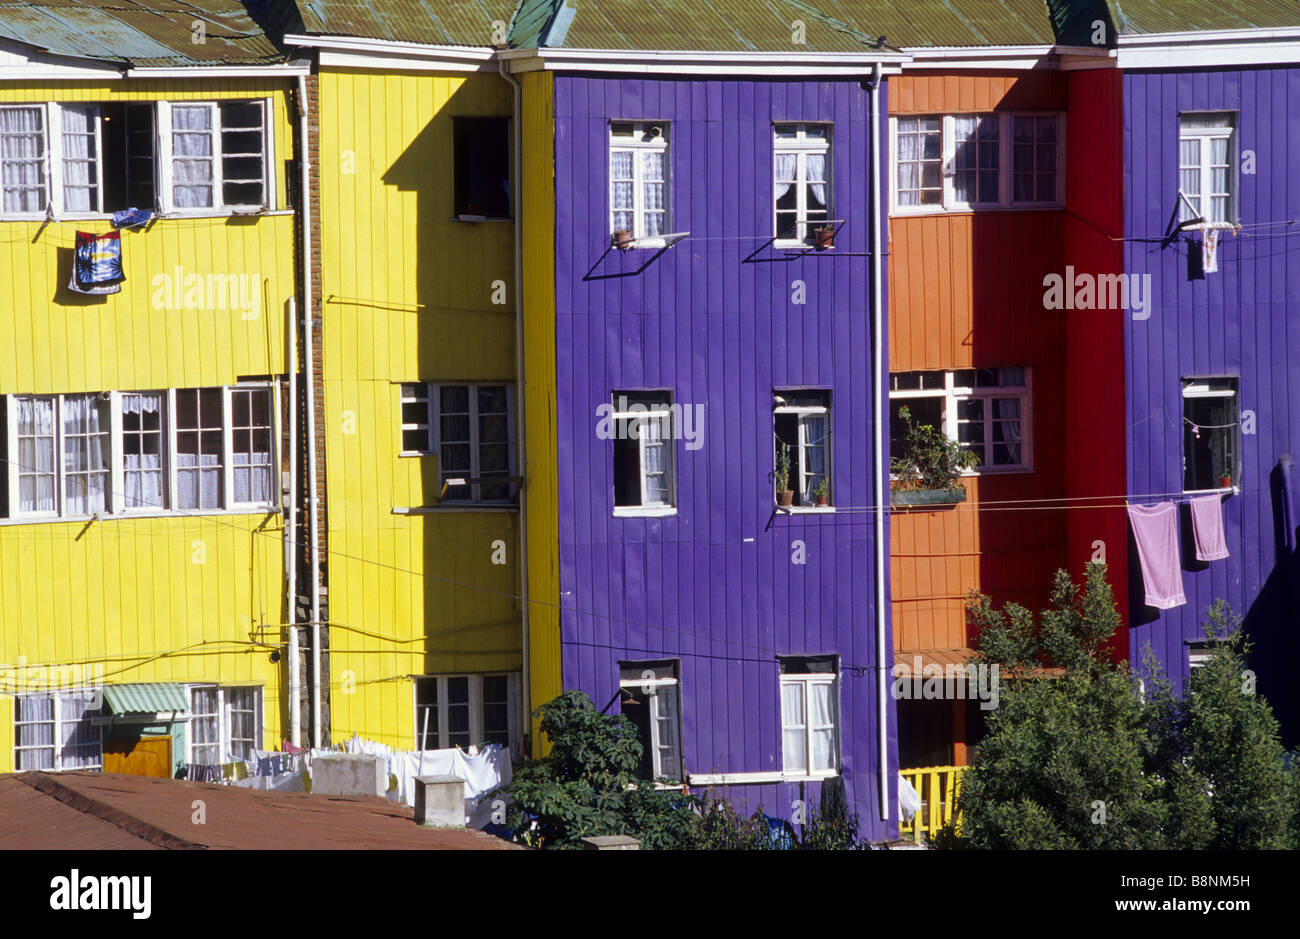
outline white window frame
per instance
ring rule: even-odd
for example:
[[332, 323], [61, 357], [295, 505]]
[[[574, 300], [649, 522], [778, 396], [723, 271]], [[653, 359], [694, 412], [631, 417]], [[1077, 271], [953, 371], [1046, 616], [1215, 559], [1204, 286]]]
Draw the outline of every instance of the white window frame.
[[[626, 517], [675, 515], [677, 510], [676, 433], [675, 416], [671, 392], [659, 390], [642, 390], [624, 389], [614, 392], [611, 419], [617, 432], [619, 421], [639, 420], [637, 442], [639, 458], [639, 483], [642, 502], [635, 505], [613, 505], [613, 515]], [[645, 423], [652, 420], [657, 420], [666, 424], [667, 432], [661, 439], [666, 458], [664, 474], [666, 478], [669, 501], [663, 502], [646, 501], [647, 486], [646, 443], [644, 435], [640, 432]], [[619, 398], [632, 395], [662, 394], [668, 398], [667, 403], [650, 408], [646, 406], [641, 410], [617, 411]], [[619, 439], [616, 435], [614, 453]]]
[[[64, 747], [62, 742], [64, 737], [64, 724], [76, 722], [64, 715], [64, 703], [67, 699], [85, 692], [65, 691], [55, 691], [47, 694], [24, 694], [16, 696], [14, 709], [13, 732], [13, 764], [15, 771], [19, 771], [19, 754], [23, 752], [52, 750], [54, 767], [46, 772], [74, 771], [79, 770], [103, 770], [103, 737], [102, 726], [99, 730], [99, 752], [97, 764], [63, 767]], [[19, 721], [16, 698], [38, 699], [43, 698], [53, 698], [52, 712], [53, 716], [52, 721]], [[19, 726], [47, 724], [52, 726], [53, 737], [50, 745], [19, 745]]]
[[[648, 696], [649, 702], [648, 722], [650, 733], [650, 749], [653, 781], [657, 783], [662, 777], [671, 780], [675, 786], [682, 784], [685, 780], [683, 739], [682, 734], [682, 708], [679, 678], [675, 676], [656, 678], [621, 678], [619, 688]], [[663, 768], [663, 743], [660, 733], [660, 694], [671, 695], [675, 709], [675, 726], [676, 740], [673, 745], [677, 764], [672, 773], [664, 773]]]
[[[1032, 393], [1032, 368], [1023, 366], [1024, 384], [1020, 386], [998, 386], [994, 387], [958, 386], [955, 382], [955, 373], [961, 371], [980, 371], [980, 368], [944, 370], [944, 389], [910, 389], [889, 391], [890, 402], [923, 399], [940, 399], [943, 403], [942, 433], [951, 441], [959, 442], [959, 402], [977, 398], [985, 400], [983, 421], [986, 429], [983, 453], [976, 451], [981, 461], [976, 468], [963, 471], [963, 476], [1029, 473], [1034, 471]], [[1019, 398], [1021, 414], [1021, 463], [1013, 465], [995, 465], [985, 459], [994, 443], [991, 437], [991, 399], [995, 398]], [[937, 372], [941, 370], [914, 370]]]
[[[818, 223], [808, 218], [807, 196], [809, 185], [807, 174], [807, 156], [821, 155], [826, 157], [826, 217], [821, 224], [830, 224], [834, 216], [833, 125], [828, 122], [774, 122], [772, 126], [773, 152], [772, 221], [775, 247], [802, 247], [810, 241], [809, 226]], [[777, 162], [780, 155], [796, 154], [796, 238], [779, 238], [780, 226], [775, 191]], [[809, 137], [807, 132], [810, 127], [825, 128], [825, 137]], [[796, 137], [779, 137], [777, 133], [780, 128], [795, 128]]]
[[197, 717], [193, 710], [193, 690], [215, 690], [217, 694], [218, 709], [216, 713], [219, 737], [218, 744], [218, 764], [228, 762], [232, 756], [232, 706], [228, 691], [250, 689], [254, 691], [256, 699], [254, 711], [255, 722], [253, 749], [261, 749], [265, 741], [265, 691], [262, 685], [222, 685], [202, 683], [186, 685], [186, 693], [190, 708], [185, 717], [186, 726], [187, 762], [196, 765], [195, 752], [196, 742], [189, 723]]
[[[778, 701], [781, 711], [781, 717], [783, 773], [787, 779], [824, 779], [839, 776], [842, 764], [841, 743], [842, 739], [841, 718], [842, 712], [840, 699], [838, 674], [833, 671], [807, 674], [781, 674]], [[831, 687], [831, 700], [834, 711], [831, 724], [824, 727], [812, 726], [813, 704], [812, 690], [814, 685], [827, 685]], [[785, 730], [803, 729], [805, 744], [804, 771], [789, 767], [784, 744]], [[831, 750], [831, 767], [824, 769], [813, 769], [813, 731], [829, 729], [833, 731], [833, 742]], [[803, 697], [804, 723], [789, 723], [784, 708], [784, 690], [787, 686], [800, 687]]]
[[[1198, 194], [1183, 193], [1190, 200], [1195, 199], [1200, 201], [1200, 215], [1208, 222], [1237, 222], [1238, 162], [1235, 150], [1236, 136], [1236, 112], [1215, 112], [1179, 112], [1178, 159], [1179, 188], [1182, 192], [1182, 174], [1184, 170], [1196, 169], [1200, 185]], [[1217, 196], [1227, 196], [1225, 219], [1215, 219], [1206, 215], [1207, 201]], [[1191, 140], [1197, 141], [1199, 146], [1199, 160], [1196, 167], [1182, 163], [1182, 143]], [[1226, 168], [1228, 191], [1224, 193], [1207, 191], [1212, 181], [1214, 167]], [[1211, 162], [1212, 144], [1215, 140], [1227, 140], [1227, 164], [1215, 164]], [[1185, 118], [1221, 119], [1217, 126], [1195, 128], [1186, 126]], [[1187, 204], [1179, 199], [1179, 222], [1186, 222], [1193, 218]]]
[[[276, 188], [273, 117], [275, 113], [271, 97], [236, 97], [199, 101], [125, 102], [130, 103], [152, 103], [154, 110], [154, 138], [153, 153], [156, 205], [140, 208], [157, 209], [166, 215], [188, 217], [218, 217], [280, 210]], [[104, 160], [102, 130], [102, 101], [91, 100], [32, 104], [2, 104], [0, 109], [23, 108], [41, 110], [43, 117], [43, 165], [46, 205], [40, 212], [5, 213], [0, 201], [0, 218], [8, 220], [33, 220], [46, 218], [48, 210], [57, 219], [107, 219], [113, 214], [103, 211], [104, 187]], [[237, 103], [259, 105], [262, 114], [264, 203], [257, 205], [224, 202], [222, 165], [220, 105]], [[189, 107], [207, 107], [211, 112], [213, 143], [213, 207], [180, 207], [175, 204], [172, 187], [172, 144], [171, 111], [172, 106]], [[95, 121], [97, 196], [95, 210], [71, 212], [66, 209], [63, 176], [63, 110], [78, 107], [94, 108], [99, 118]]]
[[[1241, 406], [1241, 382], [1238, 376], [1223, 375], [1195, 378], [1184, 378], [1181, 383], [1181, 400], [1194, 399], [1236, 399], [1237, 411], [1240, 422]], [[1238, 485], [1243, 458], [1240, 424], [1238, 424], [1233, 445], [1234, 464], [1232, 470], [1233, 489]], [[1233, 490], [1217, 487], [1193, 490], [1186, 489], [1186, 463], [1188, 455], [1186, 451], [1185, 433], [1180, 435], [1180, 446], [1183, 462], [1182, 482], [1186, 493], [1221, 493]], [[1236, 381], [1236, 388], [1212, 388], [1210, 383], [1218, 381]], [[1183, 424], [1186, 419], [1186, 408], [1185, 403], [1179, 415]]]
[[[627, 212], [627, 209], [615, 210], [614, 201], [613, 155], [624, 152], [632, 154], [633, 222], [632, 238], [638, 248], [663, 248], [667, 243], [665, 236], [671, 232], [673, 207], [672, 202], [672, 177], [670, 137], [670, 123], [665, 121], [636, 121], [614, 120], [609, 124], [609, 184], [608, 189], [610, 234], [618, 228], [615, 218], [617, 212]], [[644, 161], [639, 157], [642, 153], [660, 151], [664, 154], [664, 169], [664, 235], [645, 236], [645, 217], [647, 213], [644, 195]], [[614, 137], [614, 125], [631, 124], [633, 131], [630, 137]], [[659, 136], [647, 141], [642, 138], [653, 128], [660, 128]]]
[[[1065, 186], [1066, 123], [1064, 110], [1041, 110], [937, 112], [891, 116], [889, 124], [890, 170], [890, 214], [899, 216], [992, 211], [1012, 211], [1058, 209], [1064, 208]], [[919, 118], [940, 118], [942, 203], [927, 205], [903, 205], [899, 203], [898, 167], [898, 120]], [[997, 202], [969, 203], [958, 199], [956, 189], [956, 118], [986, 116], [991, 113], [998, 116], [999, 180]], [[1015, 117], [1054, 117], [1056, 121], [1056, 198], [1050, 201], [1014, 201], [1013, 136]]]
[[476, 746], [484, 742], [483, 697], [483, 679], [488, 678], [507, 678], [508, 749], [514, 749], [521, 742], [519, 712], [519, 672], [488, 672], [484, 673], [452, 673], [412, 676], [412, 702], [414, 750], [422, 748], [423, 712], [427, 708], [419, 703], [418, 681], [437, 681], [437, 708], [438, 726], [429, 726], [429, 732], [440, 745], [433, 749], [448, 749], [449, 723], [447, 684], [449, 679], [462, 678], [468, 680], [470, 746]]
[[[109, 406], [109, 483], [104, 514], [113, 517], [170, 515], [202, 515], [276, 510], [279, 506], [279, 444], [277, 428], [279, 390], [276, 382], [258, 381], [215, 387], [221, 391], [223, 449], [222, 460], [221, 505], [213, 508], [182, 509], [177, 506], [177, 457], [176, 392], [196, 389], [140, 390], [105, 392]], [[121, 398], [123, 394], [160, 394], [163, 398], [162, 430], [163, 442], [163, 506], [126, 506], [123, 433]], [[236, 502], [234, 496], [232, 394], [241, 391], [260, 391], [270, 393], [269, 416], [271, 499], [266, 502]], [[61, 395], [7, 395], [4, 410], [7, 454], [17, 454], [17, 417], [13, 402], [20, 398], [53, 398], [55, 435], [55, 511], [22, 512], [19, 507], [21, 465], [15, 456], [9, 458], [4, 484], [8, 486], [8, 517], [0, 520], [0, 524], [63, 519], [89, 519], [95, 515], [74, 515], [66, 513], [64, 398], [95, 394], [83, 393]]]
[[[424, 430], [429, 450], [400, 449], [399, 457], [435, 456], [439, 458], [439, 486], [451, 473], [451, 478], [481, 479], [481, 458], [479, 433], [478, 388], [504, 386], [506, 393], [506, 408], [508, 453], [507, 474], [503, 481], [509, 491], [512, 485], [507, 479], [516, 475], [516, 426], [515, 387], [512, 381], [433, 381], [429, 382], [404, 382], [399, 387], [399, 425], [402, 438], [408, 430]], [[467, 388], [470, 438], [470, 471], [446, 471], [441, 458], [441, 389], [460, 387]], [[448, 505], [478, 505], [499, 506], [514, 505], [516, 500], [509, 494], [503, 499], [484, 499], [481, 495], [481, 483], [469, 483], [470, 496], [466, 498], [449, 497], [441, 501]], [[402, 405], [422, 401], [418, 389], [422, 389], [427, 410], [424, 423], [406, 421]]]
[[[792, 481], [797, 480], [798, 486], [794, 490], [797, 496], [808, 490], [807, 480], [814, 475], [829, 477], [833, 459], [832, 451], [833, 426], [831, 405], [779, 405], [773, 404], [773, 428], [774, 448], [777, 441], [775, 422], [776, 415], [784, 414], [793, 415], [797, 417], [798, 437], [795, 458], [792, 462]], [[807, 439], [807, 423], [805, 418], [814, 416], [824, 417], [826, 422], [825, 463], [827, 470], [826, 474], [811, 474], [807, 468], [806, 449], [809, 445]], [[828, 506], [819, 506], [812, 504], [792, 505], [786, 510], [796, 512], [820, 511], [825, 512], [833, 508], [833, 496], [828, 487]], [[823, 394], [829, 401], [831, 393], [825, 389], [776, 389], [774, 395]]]
[[41, 114], [42, 126], [41, 130], [42, 140], [41, 170], [43, 175], [44, 203], [40, 210], [33, 212], [19, 212], [5, 213], [3, 201], [3, 192], [0, 190], [0, 218], [18, 220], [46, 219], [48, 212], [53, 211], [54, 190], [58, 188], [52, 173], [53, 162], [51, 155], [51, 117], [56, 106], [52, 104], [6, 103], [0, 107], [0, 111], [17, 110], [34, 110]]

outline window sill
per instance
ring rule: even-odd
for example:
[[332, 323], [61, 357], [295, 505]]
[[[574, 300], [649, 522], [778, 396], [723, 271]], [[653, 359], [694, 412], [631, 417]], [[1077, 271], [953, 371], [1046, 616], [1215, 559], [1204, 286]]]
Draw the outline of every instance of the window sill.
[[677, 512], [677, 506], [652, 507], [648, 506], [614, 506], [613, 517], [662, 517], [675, 516]]
[[777, 503], [776, 508], [779, 513], [791, 515], [801, 515], [834, 514], [836, 510], [835, 506], [831, 505], [823, 506], [800, 506], [796, 505], [788, 506], [782, 506]]
[[1241, 490], [1237, 485], [1227, 487], [1219, 487], [1207, 489], [1193, 490], [1184, 490], [1182, 495], [1189, 496], [1220, 495], [1233, 495], [1240, 494]]
[[786, 773], [782, 771], [724, 773], [704, 774], [687, 774], [691, 786], [708, 786], [719, 785], [724, 786], [808, 782], [813, 782], [836, 778], [840, 775], [840, 770], [829, 770], [813, 773]]
[[227, 509], [192, 510], [104, 513], [97, 515], [55, 516], [46, 515], [0, 518], [0, 527], [18, 525], [62, 523], [81, 524], [97, 521], [104, 522], [146, 519], [188, 519], [215, 516], [259, 515], [280, 514], [282, 510], [277, 504], [264, 506], [243, 506]]
[[890, 217], [928, 216], [935, 215], [969, 215], [987, 213], [1062, 211], [1065, 207], [1063, 203], [1057, 202], [1045, 203], [1044, 202], [969, 206], [965, 205], [937, 206], [893, 206], [890, 211]]
[[512, 504], [478, 503], [458, 503], [430, 506], [394, 507], [390, 514], [402, 516], [414, 516], [447, 513], [484, 512], [495, 513], [517, 513], [519, 509], [518, 505]]
[[482, 216], [474, 215], [457, 215], [449, 218], [449, 222], [474, 224], [488, 222], [504, 222], [509, 223], [515, 220], [510, 217]]

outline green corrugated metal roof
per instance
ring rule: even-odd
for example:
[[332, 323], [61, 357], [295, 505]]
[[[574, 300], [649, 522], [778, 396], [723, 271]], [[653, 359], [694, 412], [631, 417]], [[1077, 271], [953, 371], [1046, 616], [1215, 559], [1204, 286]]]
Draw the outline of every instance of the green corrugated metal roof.
[[[202, 7], [175, 0], [0, 0], [0, 36], [55, 54], [149, 67], [275, 63], [285, 59], [238, 0], [204, 0]], [[194, 43], [194, 22], [203, 22], [204, 42]]]
[[1171, 32], [1293, 27], [1300, 26], [1300, 3], [1295, 0], [1105, 0], [1113, 21], [1121, 35]]
[[[495, 20], [509, 24], [516, 6], [516, 0], [294, 0], [300, 25], [287, 27], [287, 31], [318, 35], [344, 36], [438, 45], [492, 46], [492, 25]], [[259, 6], [275, 6], [274, 0]]]
[[107, 684], [103, 689], [104, 700], [112, 714], [150, 714], [158, 712], [189, 711], [189, 701], [185, 686], [171, 683]]

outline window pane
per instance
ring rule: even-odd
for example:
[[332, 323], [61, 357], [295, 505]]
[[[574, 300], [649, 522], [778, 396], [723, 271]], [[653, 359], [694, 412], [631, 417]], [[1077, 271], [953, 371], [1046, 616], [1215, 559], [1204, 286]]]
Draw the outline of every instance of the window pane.
[[38, 107], [0, 107], [0, 177], [2, 181], [3, 209], [6, 213], [35, 213], [45, 211], [48, 201], [45, 162], [45, 111]]

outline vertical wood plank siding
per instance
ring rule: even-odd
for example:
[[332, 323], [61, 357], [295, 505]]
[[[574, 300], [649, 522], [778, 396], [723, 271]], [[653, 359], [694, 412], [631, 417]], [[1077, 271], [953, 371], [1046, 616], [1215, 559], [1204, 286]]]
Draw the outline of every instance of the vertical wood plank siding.
[[[1046, 273], [1062, 271], [1065, 260], [1062, 211], [962, 211], [924, 215], [897, 214], [890, 219], [889, 296], [890, 371], [908, 371], [1020, 365], [1031, 369], [1032, 473], [987, 474], [965, 480], [968, 502], [936, 510], [898, 510], [892, 516], [890, 551], [895, 650], [949, 649], [970, 646], [973, 639], [965, 612], [966, 597], [974, 589], [991, 595], [998, 604], [1012, 600], [1037, 607], [1045, 599], [1052, 572], [1065, 563], [1064, 530], [1058, 512], [1006, 511], [1009, 500], [1056, 498], [1066, 494], [1063, 453], [1065, 436], [1064, 323], [1060, 313], [1043, 311], [1041, 286]], [[1024, 108], [1063, 109], [1065, 87], [1058, 73], [983, 75], [964, 74], [905, 75], [890, 81], [891, 114], [949, 114]]]
[[[688, 773], [779, 772], [782, 768], [778, 654], [839, 653], [843, 772], [850, 800], [873, 838], [897, 832], [880, 821], [876, 781], [876, 669], [875, 650], [871, 511], [776, 518], [765, 531], [773, 506], [772, 396], [774, 388], [821, 387], [832, 395], [832, 488], [837, 506], [871, 506], [872, 415], [869, 258], [869, 97], [858, 81], [656, 80], [555, 77], [554, 317], [529, 313], [529, 349], [554, 342], [558, 484], [558, 581], [564, 686], [582, 688], [602, 707], [617, 693], [620, 660], [680, 658], [685, 760]], [[667, 388], [682, 405], [704, 404], [704, 446], [693, 451], [676, 441], [677, 515], [661, 518], [613, 517], [613, 444], [596, 436], [597, 409], [616, 389]], [[670, 139], [672, 228], [692, 235], [661, 254], [609, 252], [608, 157], [610, 119], [665, 121]], [[773, 121], [833, 122], [833, 215], [848, 220], [831, 252], [789, 255], [773, 249]], [[817, 785], [775, 784], [740, 787], [731, 794], [753, 809], [761, 801], [770, 814], [789, 817], [794, 799], [815, 797]], [[530, 425], [530, 463], [540, 458], [545, 415], [537, 371], [527, 376], [539, 422]], [[896, 788], [896, 734], [889, 698], [890, 817]], [[791, 563], [797, 540], [806, 546], [807, 564]], [[797, 280], [806, 286], [806, 305], [793, 302]]]
[[[400, 384], [418, 381], [515, 381], [512, 222], [453, 222], [453, 116], [511, 116], [510, 88], [499, 76], [326, 70], [319, 76], [323, 367], [328, 518], [332, 735], [337, 741], [355, 734], [405, 749], [415, 744], [413, 675], [513, 671], [521, 669], [517, 512], [477, 510], [394, 516], [393, 508], [435, 506], [439, 493], [437, 456], [401, 457]], [[505, 541], [506, 565], [491, 563], [496, 541]], [[497, 281], [505, 283], [506, 304], [492, 303]]]
[[[283, 532], [281, 517], [262, 513], [0, 524], [0, 665], [84, 665], [103, 668], [104, 682], [243, 682], [263, 686], [264, 746], [279, 741], [283, 725], [280, 665], [270, 662], [268, 643], [282, 642]], [[67, 292], [75, 231], [111, 231], [108, 219], [50, 222], [0, 220], [0, 263], [7, 298], [0, 311], [5, 341], [0, 357], [0, 394], [60, 394], [232, 384], [240, 377], [285, 373], [285, 309], [294, 289], [293, 218], [287, 214], [246, 219], [159, 219], [147, 230], [121, 232], [125, 281], [119, 294], [90, 299]], [[9, 83], [0, 86], [0, 103], [190, 100], [250, 97], [270, 98], [276, 192], [281, 208], [286, 204], [286, 166], [294, 154], [287, 82], [267, 79]], [[175, 277], [178, 268], [183, 275], [249, 275], [259, 284], [257, 317], [245, 319], [236, 304], [229, 309], [183, 309], [158, 294], [157, 276]], [[13, 770], [13, 698], [0, 695], [0, 772]]]
[[[1255, 413], [1255, 432], [1241, 435], [1241, 491], [1222, 502], [1230, 558], [1205, 564], [1184, 556], [1182, 577], [1188, 604], [1161, 612], [1145, 607], [1138, 573], [1132, 575], [1130, 652], [1136, 659], [1148, 643], [1178, 687], [1189, 673], [1187, 641], [1201, 638], [1200, 625], [1211, 602], [1223, 597], [1244, 617], [1257, 649], [1251, 665], [1258, 672], [1259, 689], [1279, 714], [1288, 746], [1297, 743], [1295, 667], [1300, 620], [1296, 598], [1296, 555], [1281, 542], [1278, 460], [1300, 446], [1300, 291], [1294, 219], [1300, 218], [1300, 149], [1294, 146], [1300, 109], [1300, 68], [1272, 68], [1134, 73], [1124, 75], [1125, 235], [1130, 239], [1161, 236], [1172, 210], [1178, 187], [1178, 116], [1180, 111], [1235, 111], [1240, 169], [1235, 179], [1242, 235], [1222, 234], [1219, 241], [1219, 272], [1191, 280], [1187, 255], [1200, 247], [1181, 238], [1170, 247], [1130, 240], [1124, 245], [1125, 265], [1130, 274], [1150, 274], [1153, 294], [1149, 320], [1126, 320], [1128, 483], [1132, 493], [1179, 491], [1183, 487], [1181, 378], [1196, 375], [1238, 376], [1241, 409]], [[1244, 171], [1248, 152], [1254, 159], [1254, 173]]]

